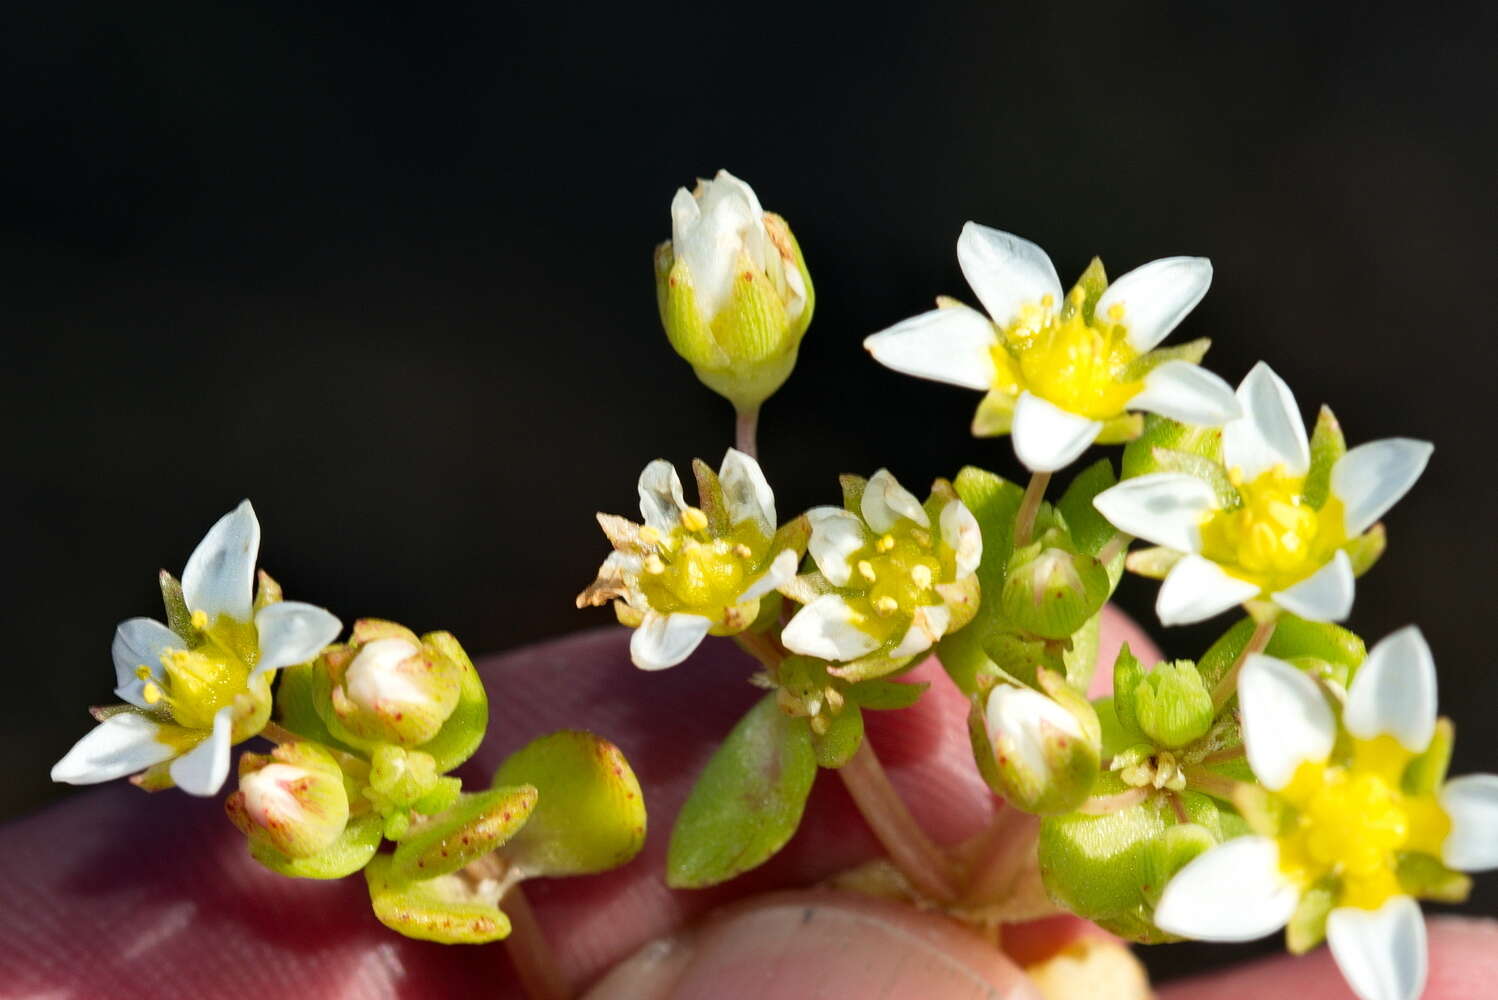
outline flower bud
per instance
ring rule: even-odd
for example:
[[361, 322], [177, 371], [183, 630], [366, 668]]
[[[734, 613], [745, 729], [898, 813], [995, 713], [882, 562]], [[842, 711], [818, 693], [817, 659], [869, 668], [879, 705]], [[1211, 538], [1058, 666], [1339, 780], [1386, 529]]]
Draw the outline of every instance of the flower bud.
[[1001, 605], [1008, 621], [1035, 635], [1051, 639], [1068, 639], [1097, 613], [1106, 601], [1111, 589], [1107, 571], [1096, 558], [1038, 544], [1018, 551], [1012, 558], [1001, 595]]
[[458, 705], [461, 689], [462, 668], [432, 643], [424, 642], [398, 624], [363, 619], [354, 626], [352, 641], [346, 646], [328, 648], [321, 659], [330, 683], [329, 693], [333, 715], [340, 727], [358, 741], [394, 744], [408, 747], [419, 746], [434, 738]]
[[1158, 664], [1154, 670], [1142, 677], [1133, 692], [1135, 717], [1142, 732], [1157, 744], [1170, 748], [1182, 747], [1202, 737], [1211, 727], [1215, 714], [1212, 698], [1195, 665], [1189, 661]]
[[1095, 714], [1087, 720], [1081, 714], [1092, 710], [1083, 698], [1068, 699], [1066, 705], [1033, 689], [1004, 684], [995, 687], [989, 695], [983, 720], [996, 767], [985, 769], [997, 783], [996, 791], [1017, 807], [1027, 812], [1045, 815], [1073, 810], [1089, 795], [1099, 769], [1099, 727]]
[[662, 321], [673, 348], [690, 363], [701, 381], [745, 411], [754, 410], [786, 380], [795, 363], [798, 345], [813, 315], [813, 290], [800, 250], [783, 218], [763, 211], [751, 187], [721, 169], [713, 181], [700, 181], [695, 192], [679, 189], [672, 203], [672, 239], [657, 248], [655, 256], [657, 295]]
[[279, 745], [268, 755], [246, 753], [241, 756], [239, 768], [239, 788], [226, 799], [225, 808], [232, 822], [253, 841], [268, 845], [289, 858], [307, 858], [326, 850], [342, 834], [349, 818], [349, 801], [341, 769], [327, 750], [306, 741]]

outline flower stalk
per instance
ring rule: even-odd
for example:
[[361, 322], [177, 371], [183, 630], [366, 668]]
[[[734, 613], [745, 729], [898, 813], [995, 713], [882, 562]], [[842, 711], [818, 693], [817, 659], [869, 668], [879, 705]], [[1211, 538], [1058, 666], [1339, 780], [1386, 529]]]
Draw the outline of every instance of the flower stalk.
[[946, 853], [929, 838], [889, 779], [888, 775], [869, 741], [865, 739], [849, 761], [837, 771], [865, 821], [897, 867], [915, 889], [928, 899], [940, 902], [950, 902], [956, 898], [955, 875]]

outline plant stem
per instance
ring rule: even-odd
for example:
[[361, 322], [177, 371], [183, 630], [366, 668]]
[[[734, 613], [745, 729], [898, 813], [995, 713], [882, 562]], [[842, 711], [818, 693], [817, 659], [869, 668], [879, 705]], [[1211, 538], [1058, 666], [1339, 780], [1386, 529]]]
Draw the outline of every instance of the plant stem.
[[1252, 654], [1261, 652], [1266, 648], [1274, 633], [1276, 625], [1275, 621], [1271, 620], [1266, 622], [1258, 622], [1252, 634], [1239, 655], [1229, 669], [1218, 682], [1213, 691], [1214, 715], [1219, 714], [1230, 699], [1235, 695], [1238, 677], [1248, 656]]
[[511, 931], [504, 943], [526, 994], [532, 1000], [568, 1000], [573, 994], [519, 884], [510, 887], [500, 906], [511, 921]]
[[1039, 510], [1040, 504], [1051, 478], [1051, 472], [1033, 472], [1027, 486], [1016, 517], [1013, 541], [1014, 548], [1020, 548], [1030, 543], [1033, 533], [1035, 520]]
[[283, 744], [296, 742], [301, 738], [273, 721], [268, 721], [258, 735], [276, 744]]
[[1097, 558], [1106, 568], [1120, 552], [1126, 548], [1134, 537], [1123, 532], [1115, 532], [1098, 552]]
[[757, 428], [759, 413], [759, 408], [755, 407], [748, 410], [736, 410], [736, 423], [735, 428], [736, 448], [753, 458], [757, 458]]
[[785, 656], [775, 639], [768, 633], [758, 633], [748, 630], [732, 635], [733, 640], [739, 647], [757, 660], [766, 670], [772, 679], [778, 677], [778, 669]]
[[895, 865], [918, 892], [933, 900], [947, 902], [955, 899], [954, 876], [947, 856], [924, 832], [893, 785], [866, 736], [856, 752], [838, 772], [864, 819]]
[[967, 870], [963, 893], [966, 900], [977, 902], [989, 902], [1005, 899], [1012, 895], [1017, 881], [1034, 858], [1041, 818], [1005, 805], [981, 836], [980, 852]]
[[1231, 778], [1218, 774], [1198, 765], [1185, 768], [1184, 773], [1189, 789], [1211, 795], [1229, 802], [1233, 801], [1234, 792], [1243, 783]]
[[1149, 790], [1145, 788], [1131, 788], [1124, 791], [1108, 795], [1092, 797], [1086, 800], [1078, 807], [1077, 812], [1091, 816], [1104, 816], [1141, 803], [1150, 795]]

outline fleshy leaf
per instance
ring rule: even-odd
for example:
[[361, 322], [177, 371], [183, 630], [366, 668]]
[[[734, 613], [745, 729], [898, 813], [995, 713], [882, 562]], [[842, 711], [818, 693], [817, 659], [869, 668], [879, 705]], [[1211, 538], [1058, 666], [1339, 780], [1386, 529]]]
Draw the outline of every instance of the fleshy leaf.
[[906, 683], [875, 679], [860, 682], [850, 685], [845, 693], [848, 700], [868, 709], [891, 710], [906, 708], [914, 705], [929, 686], [928, 682]]
[[367, 813], [349, 821], [333, 844], [317, 854], [301, 858], [290, 858], [265, 841], [256, 839], [249, 840], [251, 855], [266, 868], [288, 877], [315, 879], [335, 879], [344, 877], [366, 866], [375, 856], [383, 835], [383, 821], [378, 815]]
[[767, 695], [743, 717], [709, 761], [678, 816], [668, 849], [667, 882], [673, 888], [697, 888], [718, 884], [761, 864], [780, 850], [797, 829], [816, 773], [817, 762], [808, 726], [800, 719], [788, 717], [777, 708], [774, 695]]
[[1102, 459], [1077, 474], [1056, 504], [1070, 532], [1071, 540], [1076, 551], [1095, 557], [1117, 531], [1093, 505], [1093, 500], [1099, 493], [1117, 484], [1109, 459]]
[[457, 804], [427, 826], [407, 835], [392, 855], [390, 875], [397, 880], [427, 879], [451, 873], [504, 845], [531, 815], [537, 800], [537, 790], [529, 784], [494, 788], [484, 792], [462, 796]]
[[427, 880], [404, 882], [392, 878], [390, 855], [374, 857], [365, 870], [373, 911], [382, 924], [407, 937], [447, 944], [479, 944], [502, 939], [510, 933], [510, 920], [498, 908], [497, 890], [456, 873]]
[[1221, 429], [1192, 427], [1152, 413], [1146, 419], [1143, 432], [1125, 447], [1121, 463], [1120, 478], [1127, 479], [1164, 470], [1159, 467], [1155, 454], [1156, 448], [1188, 453], [1216, 460], [1220, 453]]
[[[1023, 489], [994, 474], [974, 467], [967, 467], [960, 472], [953, 483], [957, 493], [979, 523], [983, 541], [983, 551], [977, 574], [983, 594], [997, 595], [1002, 592], [1005, 572], [1012, 552], [1013, 525], [1023, 496]], [[1002, 618], [997, 601], [982, 601], [973, 622], [966, 628], [943, 637], [936, 649], [940, 661], [960, 690], [970, 695], [980, 691], [980, 674], [993, 678], [999, 669], [983, 646]]]
[[461, 667], [460, 692], [457, 705], [436, 736], [419, 748], [434, 758], [439, 773], [449, 772], [471, 756], [483, 739], [488, 721], [488, 702], [483, 683], [466, 652], [450, 632], [431, 632], [422, 637], [423, 643], [435, 648]]
[[282, 727], [299, 736], [326, 746], [352, 753], [354, 748], [334, 737], [316, 709], [314, 702], [314, 665], [301, 664], [284, 668], [279, 671], [275, 699], [276, 719]]
[[813, 733], [812, 742], [818, 765], [824, 768], [835, 769], [842, 767], [858, 749], [864, 737], [864, 727], [861, 710], [857, 704], [846, 703], [841, 711], [831, 717], [826, 733]]
[[1178, 823], [1166, 829], [1151, 841], [1144, 855], [1144, 893], [1151, 906], [1157, 905], [1166, 885], [1177, 872], [1197, 856], [1216, 845], [1217, 839], [1209, 829], [1196, 823]]
[[[1288, 661], [1300, 657], [1311, 657], [1348, 668], [1353, 673], [1366, 656], [1366, 648], [1362, 640], [1352, 632], [1333, 624], [1309, 622], [1286, 613], [1279, 617], [1274, 633], [1264, 651], [1267, 655]], [[1256, 624], [1250, 619], [1242, 619], [1226, 631], [1198, 661], [1198, 671], [1209, 689], [1215, 685], [1235, 661], [1253, 633]]]
[[501, 854], [527, 877], [580, 875], [609, 870], [630, 861], [645, 843], [646, 813], [640, 786], [625, 757], [614, 744], [586, 731], [564, 730], [541, 737], [507, 758], [495, 772], [495, 786], [531, 785], [537, 789], [540, 799], [525, 826], [506, 844]]

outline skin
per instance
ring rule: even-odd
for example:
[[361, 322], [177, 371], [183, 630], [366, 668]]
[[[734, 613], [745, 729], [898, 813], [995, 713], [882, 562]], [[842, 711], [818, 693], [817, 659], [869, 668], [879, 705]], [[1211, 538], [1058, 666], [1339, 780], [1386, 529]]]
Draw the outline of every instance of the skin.
[[[951, 921], [881, 901], [806, 887], [880, 853], [835, 776], [820, 775], [798, 834], [773, 861], [727, 885], [706, 891], [672, 892], [661, 879], [671, 820], [707, 755], [759, 692], [743, 682], [751, 663], [728, 642], [710, 640], [691, 662], [671, 671], [645, 674], [628, 664], [623, 631], [609, 628], [530, 647], [480, 663], [492, 700], [490, 739], [461, 773], [469, 785], [483, 785], [504, 755], [555, 727], [587, 727], [621, 746], [646, 790], [652, 826], [645, 850], [632, 864], [601, 877], [527, 882], [526, 890], [568, 978], [595, 1000], [708, 997], [903, 996], [946, 998], [1038, 996], [1017, 965], [1040, 960], [1096, 928], [1068, 917], [1006, 931], [1007, 956]], [[0, 879], [7, 903], [0, 910], [0, 998], [219, 996], [259, 990], [323, 997], [519, 996], [503, 947], [447, 947], [400, 938], [373, 919], [362, 877], [327, 883], [286, 879], [258, 867], [216, 803], [169, 791], [150, 798], [122, 781], [74, 794], [54, 807], [0, 829]], [[914, 709], [868, 715], [868, 735], [918, 819], [940, 843], [975, 834], [1001, 807], [976, 775], [962, 725], [963, 701], [932, 662], [909, 675], [933, 685]], [[1274, 958], [1165, 988], [1161, 997], [1217, 1000], [1269, 996], [1293, 989], [1306, 996], [1349, 997], [1324, 948], [1303, 959]], [[1432, 919], [1430, 999], [1476, 996], [1498, 975], [1498, 925], [1490, 921]], [[1105, 620], [1104, 663], [1123, 640], [1143, 657], [1155, 649], [1137, 627], [1112, 611]]]

